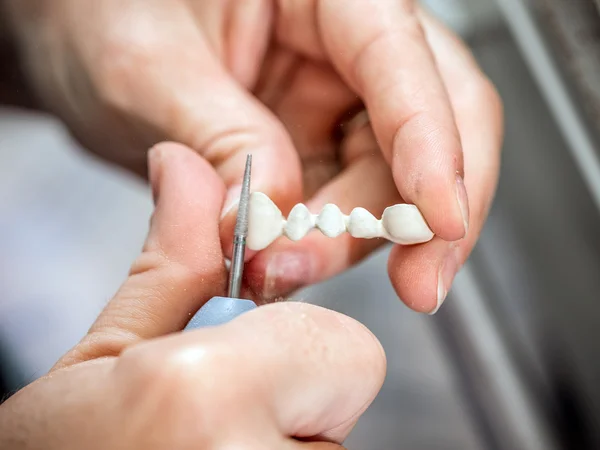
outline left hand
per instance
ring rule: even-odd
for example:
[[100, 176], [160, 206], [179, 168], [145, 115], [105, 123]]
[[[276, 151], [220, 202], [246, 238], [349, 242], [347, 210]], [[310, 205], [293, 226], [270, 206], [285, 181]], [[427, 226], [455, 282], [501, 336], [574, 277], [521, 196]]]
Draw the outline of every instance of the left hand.
[[[414, 203], [438, 238], [424, 245], [395, 248], [389, 261], [390, 278], [400, 297], [412, 308], [426, 313], [437, 310], [478, 237], [494, 193], [498, 172], [502, 122], [499, 98], [461, 41], [418, 7], [416, 0], [267, 0], [248, 1], [196, 0], [44, 0], [0, 0], [11, 10], [32, 81], [47, 105], [64, 119], [74, 134], [90, 149], [139, 173], [145, 173], [145, 149], [159, 140], [168, 139], [186, 144], [212, 163], [236, 198], [247, 152], [253, 153], [253, 188], [269, 195], [286, 214], [300, 200], [317, 212], [326, 202], [336, 203], [345, 213], [360, 205], [379, 217], [385, 207], [400, 202]], [[355, 240], [346, 235], [334, 240], [315, 233], [295, 244], [282, 239], [250, 261], [247, 281], [258, 296], [269, 299], [338, 274], [380, 246], [381, 240]], [[334, 135], [340, 121], [362, 103], [367, 107], [372, 124], [339, 143]], [[224, 219], [221, 234], [227, 247], [234, 215], [232, 210]]]
[[[416, 14], [436, 63], [452, 111], [462, 147], [460, 156], [452, 155], [442, 141], [448, 129], [433, 127], [424, 135], [417, 119], [414, 132], [397, 133], [402, 146], [387, 158], [392, 160], [392, 173], [380, 154], [381, 132], [377, 133], [383, 119], [377, 114], [371, 124], [364, 122], [350, 132], [341, 143], [339, 152], [344, 170], [334, 178], [320, 180], [316, 194], [306, 203], [316, 213], [322, 205], [329, 202], [339, 205], [346, 214], [355, 206], [365, 207], [380, 217], [384, 208], [397, 203], [416, 203], [437, 236], [429, 243], [413, 246], [394, 246], [388, 262], [388, 270], [392, 284], [402, 301], [414, 311], [433, 314], [440, 308], [459, 269], [464, 263], [478, 240], [494, 196], [500, 167], [500, 153], [503, 136], [503, 114], [501, 101], [493, 86], [481, 72], [471, 53], [458, 38], [423, 10], [418, 9]], [[317, 232], [296, 243], [283, 238], [257, 255], [249, 265], [247, 277], [256, 291], [269, 298], [281, 296], [295, 289], [323, 281], [338, 274], [367, 255], [382, 244], [379, 240], [362, 240], [343, 235], [336, 239], [329, 239]], [[457, 188], [445, 187], [442, 174], [450, 160], [464, 160], [464, 185], [466, 192], [461, 192], [459, 175]], [[450, 232], [450, 223], [456, 224], [449, 213], [453, 200], [458, 195], [461, 199], [465, 236], [459, 240], [460, 232]], [[299, 102], [297, 114], [310, 122], [317, 112]], [[382, 90], [380, 101], [393, 109], [392, 91]], [[393, 57], [403, 58], [388, 47], [388, 68], [394, 67]], [[409, 100], [419, 99], [424, 86], [413, 80], [419, 88]], [[410, 69], [398, 70], [397, 75], [410, 78]], [[433, 103], [425, 106], [427, 114], [434, 115]], [[381, 105], [366, 103], [370, 111]], [[410, 60], [411, 51], [406, 49], [405, 57]], [[384, 58], [383, 53], [372, 58]]]

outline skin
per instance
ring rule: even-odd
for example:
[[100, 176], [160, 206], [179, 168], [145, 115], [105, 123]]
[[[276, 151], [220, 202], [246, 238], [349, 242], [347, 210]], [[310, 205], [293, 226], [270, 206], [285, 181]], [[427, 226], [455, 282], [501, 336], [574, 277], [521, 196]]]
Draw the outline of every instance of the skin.
[[[389, 261], [389, 276], [399, 296], [410, 307], [419, 312], [435, 312], [479, 236], [496, 187], [502, 132], [501, 103], [494, 89], [461, 42], [410, 0], [261, 0], [248, 1], [196, 0], [1, 0], [9, 15], [31, 84], [47, 108], [59, 115], [88, 149], [141, 175], [146, 175], [145, 149], [164, 139], [174, 140], [190, 147], [211, 163], [230, 191], [223, 202], [224, 217], [220, 229], [225, 252], [230, 251], [232, 225], [246, 153], [253, 153], [253, 189], [268, 194], [286, 215], [295, 203], [304, 202], [314, 212], [330, 201], [346, 212], [359, 205], [379, 217], [386, 206], [405, 201], [417, 205], [437, 237], [426, 245], [393, 248]], [[264, 302], [336, 275], [369, 254], [384, 242], [351, 239], [348, 235], [332, 240], [316, 233], [296, 244], [283, 239], [258, 254], [248, 254], [246, 293]], [[372, 122], [356, 126], [340, 140], [340, 124], [364, 104]]]
[[[18, 449], [99, 449], [208, 448], [337, 449], [382, 386], [386, 357], [374, 336], [351, 318], [314, 306], [290, 303], [266, 305], [221, 327], [179, 334], [189, 318], [206, 300], [225, 291], [224, 255], [230, 250], [231, 227], [246, 153], [254, 156], [253, 189], [267, 193], [285, 213], [300, 200], [314, 210], [331, 201], [346, 211], [361, 205], [378, 217], [386, 206], [403, 201], [416, 204], [438, 238], [421, 246], [395, 248], [390, 256], [389, 275], [400, 297], [417, 312], [437, 310], [441, 282], [444, 295], [478, 237], [495, 189], [502, 130], [500, 100], [463, 45], [410, 0], [258, 0], [249, 2], [173, 0], [1, 0], [31, 87], [46, 108], [60, 116], [83, 145], [101, 156], [150, 179], [156, 203], [148, 239], [126, 282], [81, 342], [65, 355], [48, 375], [18, 392], [0, 407], [0, 447]], [[248, 255], [247, 292], [265, 301], [340, 273], [381, 244], [344, 237], [332, 241], [315, 233], [297, 244], [282, 240], [261, 253]], [[340, 124], [364, 105], [372, 122], [354, 123], [340, 139]], [[146, 155], [146, 148], [166, 138], [186, 144], [162, 144]]]
[[162, 144], [149, 152], [151, 179], [156, 205], [147, 241], [128, 278], [81, 342], [59, 361], [49, 374], [21, 390], [0, 406], [0, 447], [14, 450], [127, 449], [259, 449], [336, 450], [382, 386], [386, 360], [379, 342], [364, 326], [346, 316], [312, 305], [288, 303], [261, 307], [219, 327], [179, 333], [192, 314], [225, 285], [226, 273], [217, 224], [226, 187], [210, 165], [192, 151], [177, 144]]

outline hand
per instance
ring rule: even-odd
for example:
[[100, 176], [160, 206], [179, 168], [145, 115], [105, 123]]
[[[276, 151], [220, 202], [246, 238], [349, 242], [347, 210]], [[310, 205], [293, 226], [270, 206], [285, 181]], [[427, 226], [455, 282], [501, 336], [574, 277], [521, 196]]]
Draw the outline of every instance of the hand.
[[376, 338], [358, 322], [337, 313], [305, 304], [281, 303], [258, 308], [223, 326], [179, 333], [194, 312], [211, 296], [222, 293], [226, 277], [217, 224], [226, 188], [208, 164], [182, 146], [167, 144], [154, 149], [150, 155], [151, 178], [157, 203], [147, 242], [129, 277], [91, 329], [88, 335], [56, 365], [50, 374], [21, 390], [0, 407], [0, 448], [16, 450], [123, 449], [208, 449], [242, 448], [336, 450], [380, 389], [385, 371], [385, 356]]
[[[33, 82], [44, 101], [67, 122], [75, 135], [90, 149], [137, 172], [145, 173], [144, 149], [165, 137], [188, 145], [212, 163], [230, 190], [221, 231], [227, 241], [235, 213], [229, 201], [238, 195], [246, 153], [253, 153], [253, 189], [267, 193], [285, 213], [300, 200], [317, 212], [325, 202], [336, 203], [344, 212], [361, 205], [379, 217], [385, 207], [402, 201], [417, 204], [437, 238], [422, 246], [394, 248], [389, 261], [390, 277], [400, 297], [416, 311], [430, 312], [438, 310], [459, 267], [463, 264], [478, 237], [495, 191], [502, 131], [501, 107], [497, 94], [462, 43], [416, 5], [414, 0], [289, 0], [241, 2], [178, 0], [143, 0], [84, 2], [77, 0], [4, 0], [12, 13]], [[383, 242], [352, 239], [347, 235], [334, 240], [315, 234], [295, 244], [283, 239], [255, 257], [248, 266], [248, 284], [260, 296], [269, 299], [338, 274], [379, 246]], [[364, 103], [372, 123], [339, 142], [339, 123]]]

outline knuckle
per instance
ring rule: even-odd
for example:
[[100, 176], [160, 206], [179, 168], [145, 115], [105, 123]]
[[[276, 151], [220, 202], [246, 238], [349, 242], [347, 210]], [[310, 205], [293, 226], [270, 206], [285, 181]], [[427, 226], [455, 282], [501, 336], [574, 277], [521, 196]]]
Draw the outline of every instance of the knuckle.
[[471, 111], [473, 115], [476, 115], [481, 118], [482, 124], [486, 126], [489, 131], [489, 136], [493, 136], [495, 141], [499, 142], [502, 140], [503, 124], [503, 114], [504, 116], [503, 103], [501, 97], [492, 81], [483, 74], [478, 74], [468, 85], [461, 100], [465, 109]]
[[[122, 393], [122, 400], [124, 407], [138, 417], [144, 417], [149, 427], [159, 418], [160, 410], [168, 410], [175, 420], [187, 411], [200, 417], [201, 410], [192, 402], [193, 396], [189, 394], [192, 387], [187, 372], [177, 365], [169, 358], [141, 349], [132, 349], [124, 352], [118, 361], [116, 368], [117, 375]], [[148, 405], [155, 405], [155, 408], [149, 408]]]
[[192, 383], [189, 365], [185, 364], [184, 358], [175, 358], [171, 352], [165, 352], [150, 343], [146, 343], [126, 349], [118, 359], [114, 370], [121, 407], [128, 412], [135, 426], [130, 432], [142, 436], [150, 432], [157, 433], [174, 442], [181, 444], [180, 429], [188, 416], [193, 416], [199, 426], [188, 430], [187, 438], [201, 446], [207, 443], [207, 428], [204, 424], [205, 417], [197, 396], [192, 391], [195, 387]]
[[492, 106], [497, 117], [501, 121], [504, 112], [503, 109], [503, 102], [501, 97], [496, 87], [488, 77], [484, 77], [482, 89], [484, 98], [486, 98], [488, 103]]
[[[129, 275], [130, 277], [150, 272], [166, 264], [167, 261], [165, 255], [157, 248], [153, 248], [150, 243], [146, 242], [145, 246], [142, 252], [133, 262], [130, 268]], [[154, 220], [154, 214], [152, 220]]]
[[503, 103], [501, 97], [492, 81], [484, 74], [478, 71], [474, 71], [461, 81], [452, 92], [452, 100], [454, 109], [462, 112], [465, 117], [477, 117], [481, 125], [485, 126], [489, 130], [490, 136], [494, 136], [497, 140], [501, 140], [503, 125]]
[[[152, 243], [153, 248], [145, 248], [141, 255], [135, 260], [130, 269], [129, 277], [150, 277], [154, 280], [158, 278], [164, 281], [159, 284], [155, 282], [150, 284], [154, 288], [150, 288], [144, 284], [143, 292], [156, 298], [169, 297], [174, 289], [186, 289], [199, 286], [205, 286], [204, 296], [216, 295], [224, 289], [226, 282], [226, 274], [224, 270], [213, 272], [208, 271], [203, 257], [199, 259], [195, 256], [190, 257], [186, 255], [166, 254], [160, 246], [160, 242]], [[140, 294], [134, 292], [129, 295], [133, 297]]]
[[[286, 128], [276, 118], [266, 115], [260, 115], [248, 116], [243, 104], [241, 110], [231, 109], [232, 119], [227, 126], [215, 133], [205, 133], [203, 129], [194, 140], [194, 148], [200, 149], [204, 157], [213, 165], [217, 167], [224, 165], [236, 154], [244, 153], [246, 148], [258, 148], [262, 146], [273, 148], [292, 147], [292, 143]], [[230, 109], [230, 105], [222, 104], [223, 109]]]
[[188, 289], [197, 288], [197, 286], [203, 286], [203, 296], [208, 297], [214, 296], [224, 292], [226, 283], [226, 273], [224, 269], [216, 271], [212, 270], [210, 271], [200, 263], [192, 261], [169, 262], [169, 270], [165, 269], [165, 274], [169, 281], [167, 285], [173, 287], [179, 287], [182, 289]]
[[[201, 420], [209, 413], [211, 421], [218, 420], [219, 411], [225, 411], [228, 406], [222, 404], [230, 397], [221, 385], [231, 389], [232, 383], [228, 383], [227, 375], [236, 373], [236, 358], [225, 346], [210, 344], [205, 345], [196, 343], [164, 349], [154, 343], [146, 343], [126, 349], [120, 356], [116, 368], [119, 377], [125, 388], [129, 408], [144, 408], [149, 402], [172, 411], [176, 414], [194, 414]], [[219, 379], [219, 384], [213, 381]]]
[[154, 396], [162, 392], [161, 386], [170, 384], [179, 385], [178, 381], [179, 374], [173, 370], [172, 366], [163, 353], [154, 350], [149, 346], [143, 344], [126, 349], [120, 356], [117, 365], [118, 374], [124, 376], [126, 383], [136, 388], [132, 394], [143, 393], [152, 393]]
[[91, 331], [73, 348], [60, 359], [55, 368], [69, 366], [76, 364], [101, 358], [118, 356], [124, 346], [126, 337], [124, 334], [113, 335], [109, 332], [104, 331]]
[[138, 27], [131, 26], [129, 31], [120, 26], [110, 32], [102, 43], [96, 59], [94, 81], [97, 86], [102, 100], [111, 106], [123, 109], [127, 106], [125, 102], [128, 97], [128, 93], [132, 91], [140, 80], [140, 74], [148, 74], [155, 61], [155, 56], [157, 51], [156, 43], [145, 35], [135, 31]]
[[500, 96], [491, 80], [484, 73], [477, 73], [472, 76], [468, 82], [462, 84], [462, 93], [459, 94], [459, 98], [465, 103], [479, 107], [483, 105], [497, 109], [501, 108], [502, 104]]
[[478, 82], [474, 83], [479, 98], [486, 103], [490, 104], [496, 108], [500, 108], [502, 104], [501, 98], [495, 86], [490, 79], [486, 76], [482, 74], [479, 78]]
[[425, 41], [425, 30], [416, 12], [413, 1], [405, 1], [403, 6], [404, 12], [393, 25], [383, 24], [373, 29], [370, 36], [363, 41], [351, 55], [350, 66], [354, 73], [354, 77], [358, 83], [361, 89], [365, 89], [367, 81], [365, 74], [373, 61], [378, 59], [379, 55], [397, 47], [398, 42], [403, 42], [405, 46], [421, 46]]

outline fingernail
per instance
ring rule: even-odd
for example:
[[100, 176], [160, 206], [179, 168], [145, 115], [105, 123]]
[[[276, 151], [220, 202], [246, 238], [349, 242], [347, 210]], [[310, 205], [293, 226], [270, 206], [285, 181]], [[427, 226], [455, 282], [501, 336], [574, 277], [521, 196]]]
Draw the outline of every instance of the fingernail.
[[285, 295], [304, 286], [308, 285], [312, 281], [313, 265], [312, 258], [305, 253], [300, 252], [278, 253], [271, 259], [267, 266], [263, 290], [263, 296], [267, 299], [271, 299], [277, 296]]
[[465, 187], [463, 178], [457, 174], [456, 179], [457, 199], [460, 209], [464, 225], [465, 235], [467, 234], [469, 225], [469, 208], [467, 192]]
[[231, 211], [238, 206], [240, 198], [242, 185], [235, 185], [229, 188], [226, 196], [220, 218], [222, 219]]
[[459, 254], [458, 246], [454, 244], [451, 244], [447, 253], [438, 271], [437, 290], [437, 302], [436, 307], [428, 314], [433, 315], [439, 310], [447, 296], [457, 272], [459, 268]]
[[161, 161], [162, 157], [161, 156], [162, 152], [154, 146], [148, 151], [147, 155], [148, 173], [148, 177], [152, 191], [153, 199], [154, 203], [156, 204], [158, 200], [158, 184]]

